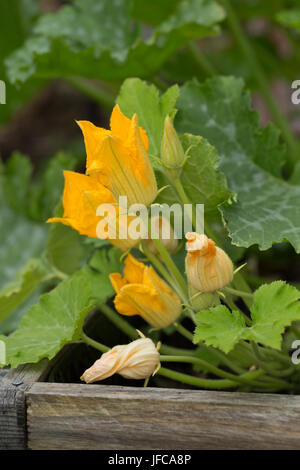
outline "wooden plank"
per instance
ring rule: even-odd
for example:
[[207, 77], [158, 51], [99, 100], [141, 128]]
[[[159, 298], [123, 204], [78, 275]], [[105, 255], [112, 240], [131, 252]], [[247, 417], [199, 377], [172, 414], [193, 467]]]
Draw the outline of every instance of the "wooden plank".
[[6, 369], [0, 369], [0, 382], [1, 380], [8, 372], [8, 370]]
[[56, 384], [36, 383], [26, 392], [28, 435], [28, 448], [33, 449], [99, 449], [112, 450], [119, 449], [138, 450], [142, 449], [161, 450], [192, 449], [300, 449], [300, 396], [202, 391], [107, 386], [99, 385]]
[[25, 396], [25, 391], [30, 387], [32, 383], [43, 378], [48, 367], [48, 361], [42, 361], [34, 366], [30, 365], [20, 366], [7, 372], [0, 382], [0, 450], [11, 449], [26, 449], [26, 419]]

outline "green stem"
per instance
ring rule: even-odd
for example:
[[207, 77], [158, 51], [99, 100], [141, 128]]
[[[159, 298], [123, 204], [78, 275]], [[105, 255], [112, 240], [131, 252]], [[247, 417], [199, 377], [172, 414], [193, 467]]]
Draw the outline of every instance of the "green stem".
[[298, 161], [298, 150], [296, 142], [290, 128], [288, 121], [273, 96], [270, 90], [270, 86], [261, 66], [251, 45], [241, 26], [238, 18], [230, 1], [228, 0], [221, 0], [227, 12], [228, 23], [236, 40], [250, 65], [253, 73], [269, 108], [274, 118], [281, 129], [283, 135], [290, 149], [289, 160], [289, 171], [293, 168], [294, 164]]
[[267, 373], [276, 377], [286, 377], [292, 374], [295, 370], [292, 366], [289, 367], [285, 370], [280, 370], [276, 369], [276, 370], [269, 365], [265, 363], [264, 357], [262, 355], [256, 343], [251, 341], [251, 345], [256, 359], [256, 361], [260, 368], [264, 370]]
[[196, 63], [197, 63], [207, 76], [212, 76], [216, 75], [216, 72], [214, 68], [207, 57], [206, 56], [200, 49], [195, 42], [191, 42], [188, 47]]
[[253, 296], [253, 293], [242, 291], [228, 287], [225, 287], [224, 290], [230, 294], [234, 295], [234, 296], [251, 298], [252, 300]]
[[109, 91], [101, 87], [100, 83], [97, 85], [93, 84], [90, 80], [82, 77], [70, 76], [64, 79], [83, 93], [99, 103], [106, 108], [111, 109], [114, 105], [115, 99], [115, 95]]
[[[277, 378], [269, 382], [269, 384], [261, 382], [254, 380], [245, 374], [240, 376], [234, 375], [228, 372], [224, 371], [201, 359], [193, 357], [187, 356], [161, 356], [160, 358], [161, 362], [178, 362], [191, 363], [199, 365], [210, 372], [217, 376], [231, 380], [240, 384], [245, 384], [262, 388], [269, 388], [273, 382], [274, 386], [279, 385], [283, 387], [289, 389], [294, 388], [289, 384], [283, 381], [279, 381]], [[266, 373], [261, 369], [254, 372], [256, 372], [255, 376], [256, 378]]]
[[107, 305], [102, 303], [99, 307], [100, 311], [119, 329], [125, 333], [128, 337], [134, 340], [139, 338], [139, 336], [135, 328], [134, 328], [125, 320], [111, 308]]
[[180, 297], [181, 297], [182, 293], [180, 287], [179, 287], [177, 282], [175, 282], [173, 278], [169, 273], [168, 271], [153, 252], [150, 251], [145, 241], [143, 241], [142, 244], [142, 250], [148, 259], [157, 269], [169, 284], [170, 284]]
[[[243, 376], [238, 376], [222, 370], [211, 364], [206, 361], [199, 358], [187, 356], [161, 356], [160, 358], [161, 362], [177, 362], [192, 363], [201, 366], [203, 369], [208, 371], [219, 377], [231, 380], [240, 384], [244, 384], [261, 387], [265, 387], [264, 383], [253, 381], [253, 380]], [[263, 375], [265, 372], [261, 369], [258, 375], [258, 376]]]
[[182, 291], [182, 295], [184, 296], [183, 301], [188, 304], [187, 285], [185, 279], [184, 279], [179, 270], [166, 249], [160, 239], [152, 239], [152, 240], [156, 247], [161, 257], [175, 281], [177, 282], [180, 287]]
[[219, 389], [234, 388], [238, 386], [238, 384], [230, 380], [226, 380], [220, 379], [221, 380], [209, 379], [204, 379], [192, 376], [165, 368], [160, 368], [157, 374], [179, 382], [197, 387], [199, 388], [216, 390]]
[[176, 322], [174, 324], [175, 329], [187, 339], [193, 343], [193, 334], [184, 327]]
[[87, 344], [102, 352], [103, 353], [107, 352], [110, 348], [96, 341], [89, 337], [82, 331], [81, 334], [82, 340]]

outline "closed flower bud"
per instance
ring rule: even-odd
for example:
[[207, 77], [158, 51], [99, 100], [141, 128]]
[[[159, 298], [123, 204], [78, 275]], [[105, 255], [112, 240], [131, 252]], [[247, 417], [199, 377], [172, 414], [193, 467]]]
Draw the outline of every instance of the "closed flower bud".
[[227, 254], [220, 248], [215, 245], [215, 243], [204, 234], [200, 235], [194, 232], [190, 232], [186, 234], [187, 241], [186, 246], [187, 251], [186, 262], [186, 271], [189, 283], [196, 289], [203, 292], [213, 292], [226, 286], [233, 280], [233, 265]]
[[149, 377], [153, 374], [159, 363], [160, 355], [153, 342], [148, 338], [142, 338], [125, 345], [118, 345], [102, 355], [100, 359], [95, 362], [92, 367], [86, 370], [80, 379], [87, 383], [91, 383], [105, 379], [116, 373], [128, 379], [145, 379]]
[[203, 292], [196, 289], [191, 285], [189, 283], [189, 294], [190, 302], [192, 306], [195, 311], [199, 311], [203, 310], [208, 309], [217, 305], [220, 304], [220, 299], [219, 295], [215, 292]]
[[[153, 238], [160, 239], [162, 243], [166, 249], [170, 254], [175, 252], [177, 248], [178, 244], [178, 240], [175, 238], [175, 234], [173, 229], [170, 223], [166, 218], [159, 216], [151, 217], [151, 233], [154, 234]], [[151, 238], [146, 241], [148, 247], [154, 254], [158, 254], [158, 251], [152, 239]]]
[[184, 151], [178, 136], [174, 128], [171, 120], [168, 115], [165, 120], [165, 124], [163, 137], [161, 145], [161, 159], [163, 163], [167, 168], [172, 169], [180, 168], [183, 163], [185, 158]]

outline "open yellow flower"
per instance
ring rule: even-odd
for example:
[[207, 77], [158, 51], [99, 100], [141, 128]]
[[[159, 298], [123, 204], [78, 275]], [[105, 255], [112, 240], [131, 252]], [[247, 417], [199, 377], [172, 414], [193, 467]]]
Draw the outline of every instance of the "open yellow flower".
[[157, 194], [157, 186], [153, 169], [147, 153], [149, 145], [146, 133], [138, 124], [137, 114], [133, 115], [132, 119], [127, 118], [121, 111], [117, 104], [113, 110], [110, 123], [111, 130], [102, 129], [87, 121], [79, 121], [78, 123], [83, 133], [84, 137], [87, 155], [86, 172], [88, 175], [97, 174], [98, 178], [113, 194], [116, 199], [120, 196], [127, 196], [129, 205], [137, 203], [148, 205], [154, 200]]
[[182, 309], [180, 300], [176, 293], [157, 275], [153, 268], [145, 265], [137, 260], [129, 254], [126, 259], [123, 276], [119, 273], [114, 273], [110, 275], [110, 279], [117, 294], [114, 301], [116, 309], [120, 314], [129, 316], [138, 315], [142, 316], [149, 324], [157, 328], [163, 328], [168, 326], [174, 322], [180, 314]]
[[[157, 192], [157, 186], [153, 170], [147, 154], [148, 144], [148, 139], [145, 131], [138, 126], [137, 115], [133, 116], [131, 120], [122, 114], [118, 106], [115, 106], [111, 118], [111, 130], [99, 128], [87, 121], [82, 121], [78, 123], [83, 131], [87, 154], [86, 175], [65, 171], [65, 183], [63, 199], [64, 212], [63, 217], [49, 219], [48, 222], [59, 222], [70, 226], [81, 234], [91, 237], [108, 238], [116, 245], [125, 250], [129, 249], [139, 242], [135, 239], [131, 239], [128, 235], [123, 238], [119, 236], [119, 227], [127, 228], [133, 217], [124, 213], [124, 209], [118, 206], [119, 196], [127, 196], [127, 205], [138, 204], [148, 205], [155, 199]], [[98, 228], [101, 221], [107, 222], [109, 218], [105, 215], [96, 211], [102, 204], [112, 204], [116, 210], [115, 214], [116, 229], [103, 236], [102, 230], [100, 237]]]

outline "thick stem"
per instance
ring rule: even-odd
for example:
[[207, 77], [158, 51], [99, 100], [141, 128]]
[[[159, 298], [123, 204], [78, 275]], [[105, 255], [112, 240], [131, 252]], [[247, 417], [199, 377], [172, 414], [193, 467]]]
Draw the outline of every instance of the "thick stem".
[[82, 330], [81, 335], [83, 342], [84, 342], [90, 346], [91, 346], [100, 351], [103, 353], [109, 351], [109, 348], [106, 346], [96, 341], [89, 337], [88, 337]]
[[180, 287], [179, 287], [177, 282], [175, 282], [173, 278], [169, 273], [168, 271], [153, 252], [150, 251], [145, 241], [143, 241], [142, 244], [142, 250], [148, 259], [157, 269], [164, 278], [170, 284], [180, 297], [181, 297], [182, 293]]
[[[184, 362], [191, 363], [199, 365], [210, 372], [217, 376], [231, 380], [240, 384], [246, 384], [251, 386], [255, 386], [261, 388], [269, 388], [272, 383], [275, 387], [279, 384], [277, 379], [275, 379], [271, 382], [270, 380], [269, 384], [262, 382], [257, 381], [250, 377], [245, 374], [240, 376], [234, 375], [228, 372], [224, 371], [201, 359], [193, 357], [173, 356], [161, 356], [160, 360], [167, 362]], [[280, 381], [280, 384], [283, 388], [290, 389], [294, 388], [290, 384]], [[256, 371], [255, 378], [265, 374], [265, 370], [260, 369]]]
[[111, 308], [107, 305], [102, 303], [99, 307], [100, 311], [114, 324], [130, 338], [134, 340], [139, 338], [139, 336], [136, 330], [125, 320]]
[[100, 83], [97, 85], [93, 84], [90, 80], [82, 77], [74, 77], [71, 76], [64, 79], [83, 93], [96, 101], [106, 108], [111, 109], [114, 105], [115, 99], [115, 95], [109, 91], [103, 88]]
[[288, 121], [273, 96], [270, 90], [270, 86], [266, 78], [262, 68], [250, 43], [241, 26], [238, 18], [230, 1], [228, 0], [221, 0], [227, 12], [227, 16], [229, 25], [235, 38], [251, 67], [253, 74], [269, 108], [275, 120], [281, 129], [283, 135], [290, 149], [288, 165], [290, 167], [287, 169], [291, 171], [295, 163], [299, 160], [297, 144], [291, 131]]
[[191, 42], [188, 47], [195, 61], [206, 75], [210, 77], [216, 75], [216, 72], [214, 68], [209, 60], [206, 56], [200, 49], [195, 42]]
[[204, 379], [192, 376], [175, 371], [168, 369], [164, 368], [160, 368], [157, 374], [171, 379], [182, 383], [191, 385], [199, 388], [216, 390], [219, 389], [234, 388], [238, 386], [238, 384], [232, 381], [228, 380], [220, 380]]

